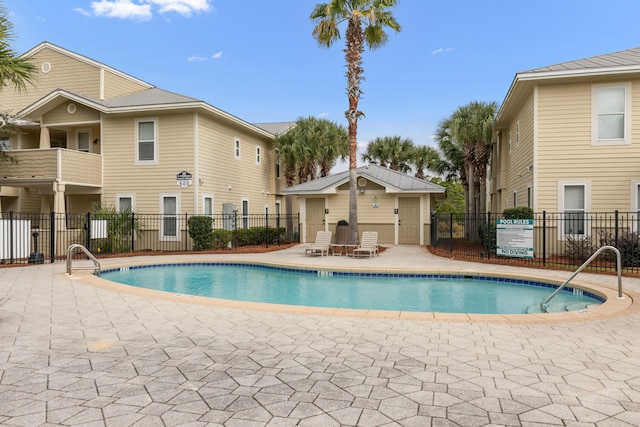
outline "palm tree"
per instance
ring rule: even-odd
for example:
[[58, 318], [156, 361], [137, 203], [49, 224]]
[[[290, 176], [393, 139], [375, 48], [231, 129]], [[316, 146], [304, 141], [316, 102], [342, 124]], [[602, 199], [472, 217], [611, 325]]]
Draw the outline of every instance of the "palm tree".
[[[465, 167], [469, 193], [468, 200], [469, 204], [468, 213], [475, 214], [484, 212], [486, 201], [484, 194], [486, 190], [486, 170], [489, 159], [493, 120], [498, 106], [495, 102], [486, 102], [474, 101], [457, 109], [450, 118], [450, 131], [453, 140], [462, 144], [462, 155]], [[479, 197], [475, 196], [478, 189]]]
[[[345, 158], [348, 151], [348, 136], [344, 127], [325, 119], [318, 119], [311, 116], [298, 118], [295, 125], [287, 132], [276, 137], [275, 142], [275, 149], [279, 157], [287, 187], [315, 179], [318, 173], [322, 176], [327, 176], [338, 158]], [[291, 212], [292, 204], [291, 195], [287, 195], [285, 199], [285, 207], [287, 212]], [[288, 232], [290, 228], [288, 223]]]
[[415, 171], [415, 177], [421, 179], [425, 179], [425, 169], [428, 170], [435, 171], [440, 161], [440, 155], [433, 147], [421, 145], [423, 146], [416, 146], [410, 156], [410, 161]]
[[397, 0], [330, 0], [329, 2], [317, 4], [309, 17], [316, 23], [312, 34], [321, 46], [328, 48], [340, 38], [339, 24], [347, 21], [347, 28], [345, 33], [346, 45], [344, 49], [347, 67], [347, 93], [349, 106], [345, 114], [348, 124], [349, 148], [349, 221], [348, 244], [357, 244], [359, 240], [357, 224], [357, 175], [356, 171], [357, 163], [357, 122], [364, 114], [357, 108], [362, 92], [360, 84], [363, 79], [362, 55], [366, 44], [369, 48], [374, 49], [384, 45], [389, 40], [385, 28], [399, 32], [401, 27], [389, 10], [396, 6]]
[[410, 157], [415, 147], [411, 139], [405, 138], [404, 139], [399, 136], [389, 136], [385, 137], [380, 137], [376, 138], [368, 144], [366, 152], [362, 156], [362, 161], [367, 161], [374, 164], [378, 164], [383, 167], [387, 167], [392, 170], [403, 172], [407, 172], [411, 170]]
[[[22, 92], [26, 91], [28, 85], [34, 85], [36, 80], [36, 66], [32, 64], [28, 58], [20, 58], [18, 54], [11, 48], [9, 43], [14, 39], [13, 26], [9, 19], [9, 11], [0, 3], [0, 91], [6, 87], [12, 87], [16, 90]], [[12, 124], [16, 119], [8, 113], [4, 111], [0, 113], [0, 137], [7, 137], [16, 132], [15, 126]], [[12, 160], [14, 159], [5, 152], [0, 149], [0, 161], [7, 160]]]

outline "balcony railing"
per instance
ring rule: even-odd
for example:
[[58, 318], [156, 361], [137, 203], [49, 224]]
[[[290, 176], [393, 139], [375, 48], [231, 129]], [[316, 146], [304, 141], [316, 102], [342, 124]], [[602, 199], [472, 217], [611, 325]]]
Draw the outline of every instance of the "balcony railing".
[[62, 181], [72, 182], [96, 186], [102, 186], [102, 164], [101, 155], [60, 148], [53, 148], [49, 149], [13, 150], [7, 153], [18, 162], [4, 162], [2, 170], [2, 178], [21, 179], [56, 179]]

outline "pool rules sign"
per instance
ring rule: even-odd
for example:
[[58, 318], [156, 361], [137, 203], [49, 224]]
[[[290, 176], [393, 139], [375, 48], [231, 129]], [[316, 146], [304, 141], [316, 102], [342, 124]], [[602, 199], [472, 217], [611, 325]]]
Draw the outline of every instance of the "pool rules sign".
[[497, 255], [502, 256], [526, 258], [533, 258], [533, 219], [497, 219]]

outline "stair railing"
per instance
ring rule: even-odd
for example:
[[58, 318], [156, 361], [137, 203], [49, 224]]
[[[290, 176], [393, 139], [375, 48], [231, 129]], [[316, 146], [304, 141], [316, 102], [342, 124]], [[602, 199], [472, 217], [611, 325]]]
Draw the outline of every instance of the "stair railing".
[[612, 246], [602, 246], [587, 260], [559, 287], [541, 304], [541, 306], [545, 312], [549, 301], [557, 294], [575, 277], [587, 266], [602, 252], [605, 250], [611, 250], [615, 252], [616, 256], [617, 279], [618, 285], [618, 299], [624, 299], [622, 291], [622, 286], [621, 273], [622, 269], [621, 262], [621, 255], [620, 251], [616, 248]]
[[75, 249], [81, 249], [84, 253], [94, 264], [94, 266], [82, 267], [75, 267], [76, 270], [93, 270], [96, 275], [100, 275], [101, 266], [99, 262], [83, 245], [79, 244], [72, 244], [67, 248], [66, 269], [67, 275], [72, 275], [72, 254]]

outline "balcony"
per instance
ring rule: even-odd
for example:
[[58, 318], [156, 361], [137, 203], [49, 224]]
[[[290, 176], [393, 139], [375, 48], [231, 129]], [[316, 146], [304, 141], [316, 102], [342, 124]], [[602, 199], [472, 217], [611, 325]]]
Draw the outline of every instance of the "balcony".
[[98, 188], [102, 186], [102, 155], [60, 148], [46, 149], [12, 150], [8, 154], [18, 161], [14, 163], [9, 161], [3, 162], [0, 174], [0, 185], [7, 186], [31, 187], [50, 182], [70, 183], [76, 186]]

